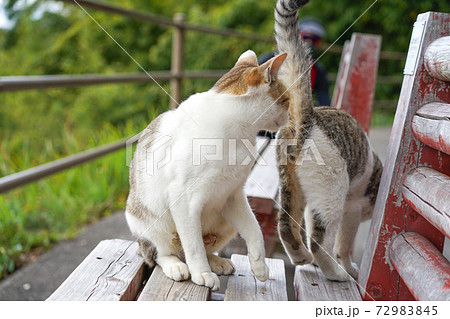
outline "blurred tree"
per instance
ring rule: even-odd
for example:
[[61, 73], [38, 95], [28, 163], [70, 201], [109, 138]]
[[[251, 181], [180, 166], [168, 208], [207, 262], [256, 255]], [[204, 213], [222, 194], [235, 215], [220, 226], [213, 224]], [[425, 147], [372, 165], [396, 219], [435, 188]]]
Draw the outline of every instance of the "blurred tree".
[[[6, 0], [2, 2], [9, 18], [15, 22], [13, 29], [0, 31], [0, 75], [66, 74], [137, 72], [142, 71], [77, 5], [47, 0], [28, 1], [22, 0]], [[167, 109], [169, 99], [155, 84], [105, 85], [80, 88], [2, 93], [0, 97], [0, 127], [2, 135], [16, 141], [10, 145], [19, 147], [24, 139], [30, 139], [31, 148], [39, 146], [38, 139], [50, 139], [57, 145], [61, 145], [66, 134], [71, 133], [81, 142], [108, 122], [116, 126], [125, 125], [126, 121], [137, 121], [148, 120], [149, 109], [160, 111]], [[450, 8], [449, 0], [424, 0], [420, 1], [400, 0], [381, 1], [363, 0], [357, 2], [349, 0], [321, 1], [312, 0], [300, 15], [321, 18], [327, 30], [325, 41], [331, 43], [341, 35], [356, 19], [361, 17], [337, 43], [341, 45], [354, 32], [378, 33], [383, 36], [382, 50], [406, 52], [413, 23], [418, 13], [430, 10], [448, 12]], [[273, 8], [275, 1], [239, 0], [165, 0], [108, 0], [112, 4], [126, 8], [171, 17], [178, 12], [185, 12], [187, 22], [269, 35], [273, 34]], [[85, 8], [146, 70], [170, 70], [172, 36], [172, 28], [136, 21], [116, 15]], [[273, 44], [187, 31], [186, 35], [185, 54], [185, 68], [191, 70], [231, 68], [242, 51], [253, 49], [258, 55], [273, 49]], [[384, 75], [401, 75], [404, 61], [384, 61], [380, 61], [380, 73]], [[379, 84], [377, 88], [376, 99], [388, 100], [397, 98], [400, 86]], [[184, 88], [184, 98], [194, 92], [208, 89], [214, 81], [208, 80], [186, 81]], [[328, 53], [321, 60], [331, 73], [337, 72], [340, 55]], [[373, 3], [372, 9], [361, 15]], [[37, 129], [41, 134], [33, 134]], [[52, 7], [55, 3], [63, 5]]]

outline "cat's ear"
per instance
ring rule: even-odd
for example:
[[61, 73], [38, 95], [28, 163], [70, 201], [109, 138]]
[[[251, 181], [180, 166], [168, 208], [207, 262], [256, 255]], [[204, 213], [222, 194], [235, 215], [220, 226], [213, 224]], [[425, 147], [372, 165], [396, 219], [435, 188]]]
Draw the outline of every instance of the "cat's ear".
[[280, 68], [287, 56], [287, 53], [284, 53], [277, 56], [276, 56], [267, 62], [265, 62], [269, 65], [268, 67], [264, 64], [260, 67], [267, 67], [264, 74], [265, 74], [265, 78], [268, 83], [270, 83], [273, 79], [277, 77]]
[[258, 66], [258, 62], [257, 57], [254, 51], [250, 50], [245, 51], [247, 52], [242, 53], [237, 62], [236, 61], [236, 65], [242, 63], [244, 63], [249, 64], [254, 66]]

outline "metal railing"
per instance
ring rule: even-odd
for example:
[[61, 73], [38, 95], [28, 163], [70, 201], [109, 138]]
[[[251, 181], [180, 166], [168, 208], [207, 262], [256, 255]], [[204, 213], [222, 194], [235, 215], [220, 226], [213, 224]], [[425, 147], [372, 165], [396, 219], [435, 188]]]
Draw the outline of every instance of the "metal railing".
[[[274, 42], [274, 38], [270, 36], [240, 32], [229, 29], [223, 29], [186, 23], [182, 14], [175, 15], [174, 19], [127, 9], [96, 1], [86, 0], [59, 0], [77, 5], [91, 8], [145, 22], [174, 27], [174, 33], [172, 51], [172, 63], [170, 71], [148, 72], [150, 73], [114, 74], [109, 75], [101, 74], [55, 75], [23, 76], [8, 76], [0, 77], [0, 92], [61, 87], [69, 87], [113, 83], [150, 82], [154, 80], [171, 81], [171, 108], [175, 107], [181, 100], [181, 94], [182, 80], [186, 78], [192, 79], [207, 78], [216, 79], [224, 74], [227, 70], [185, 71], [183, 67], [184, 32], [187, 30], [224, 36], [231, 36], [249, 40], [268, 42]], [[137, 142], [138, 134], [136, 136], [98, 147], [0, 178], [0, 193], [5, 192], [67, 169], [103, 156], [126, 147], [131, 142]], [[397, 52], [381, 52], [380, 59], [405, 60], [406, 54]], [[402, 76], [378, 76], [378, 82], [394, 84], [401, 83]], [[341, 53], [343, 47], [336, 45], [330, 48], [324, 43], [320, 49], [335, 53]], [[331, 81], [336, 78], [336, 74], [330, 74]], [[392, 101], [394, 106], [396, 101]]]

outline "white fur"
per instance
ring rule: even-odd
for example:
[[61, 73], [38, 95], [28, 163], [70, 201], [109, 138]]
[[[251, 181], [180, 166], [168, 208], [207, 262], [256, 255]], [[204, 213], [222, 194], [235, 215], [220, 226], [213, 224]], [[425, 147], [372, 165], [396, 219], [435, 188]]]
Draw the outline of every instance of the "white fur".
[[[268, 277], [268, 269], [264, 261], [264, 247], [263, 238], [257, 222], [247, 202], [243, 187], [255, 160], [243, 143], [241, 139], [249, 139], [254, 145], [257, 132], [262, 129], [274, 130], [287, 122], [287, 111], [280, 108], [267, 93], [268, 84], [255, 88], [250, 87], [246, 95], [219, 94], [212, 90], [191, 96], [176, 109], [162, 115], [158, 130], [162, 136], [169, 137], [163, 145], [145, 147], [145, 143], [138, 143], [135, 155], [137, 197], [150, 213], [140, 220], [126, 211], [126, 216], [130, 229], [135, 236], [151, 241], [157, 248], [157, 263], [161, 265], [166, 275], [175, 280], [184, 280], [189, 273], [195, 283], [219, 289], [218, 276], [211, 271], [211, 267], [218, 272], [229, 273], [233, 267], [212, 255], [214, 249], [205, 248], [202, 236], [209, 234], [226, 237], [224, 241], [229, 240], [237, 231], [246, 240], [252, 269], [256, 277], [264, 282]], [[193, 149], [194, 139], [222, 139], [224, 145], [223, 160], [205, 160], [203, 156], [200, 165], [193, 165], [195, 153]], [[172, 255], [171, 244], [177, 232], [180, 237], [186, 259], [188, 274], [184, 263]], [[236, 140], [236, 165], [229, 165], [229, 155], [235, 151], [228, 149], [229, 139]], [[154, 167], [154, 163], [163, 163], [168, 153], [171, 160], [149, 173], [148, 167]], [[215, 147], [206, 145], [202, 150], [209, 154], [214, 153]], [[255, 53], [245, 52], [241, 58], [247, 59]], [[251, 160], [245, 165], [240, 165], [249, 156]]]

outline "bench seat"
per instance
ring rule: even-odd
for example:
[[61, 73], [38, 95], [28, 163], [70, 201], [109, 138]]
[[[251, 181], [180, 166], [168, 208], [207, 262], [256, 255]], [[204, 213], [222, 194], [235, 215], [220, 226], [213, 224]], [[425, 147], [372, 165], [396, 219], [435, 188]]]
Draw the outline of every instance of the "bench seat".
[[287, 301], [284, 261], [279, 259], [265, 258], [270, 270], [269, 279], [265, 282], [257, 281], [251, 272], [248, 257], [236, 254], [232, 255], [231, 259], [235, 266], [236, 272], [228, 278], [228, 283], [224, 294], [212, 293], [210, 288], [196, 285], [189, 280], [181, 282], [176, 282], [166, 277], [159, 266], [150, 269], [138, 254], [138, 246], [137, 242], [115, 239], [101, 241], [98, 245], [51, 296], [46, 300], [53, 301], [59, 300], [72, 301], [115, 301], [132, 300], [143, 301], [156, 300], [160, 301], [223, 300], [227, 301], [242, 300], [253, 301], [264, 300]]

